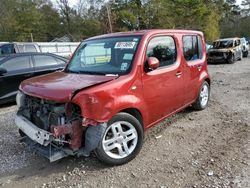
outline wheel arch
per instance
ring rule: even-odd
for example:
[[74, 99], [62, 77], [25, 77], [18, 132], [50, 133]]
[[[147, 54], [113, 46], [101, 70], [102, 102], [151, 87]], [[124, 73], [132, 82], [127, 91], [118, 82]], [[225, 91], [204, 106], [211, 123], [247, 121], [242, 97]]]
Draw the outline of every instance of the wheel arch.
[[204, 81], [206, 81], [209, 85], [210, 88], [211, 84], [211, 79], [207, 77], [207, 78], [204, 79]]
[[118, 112], [121, 113], [119, 112], [124, 112], [129, 114], [136, 118], [140, 123], [141, 124], [143, 129], [144, 129], [144, 125], [142, 113], [137, 109], [135, 108], [128, 108], [124, 109]]

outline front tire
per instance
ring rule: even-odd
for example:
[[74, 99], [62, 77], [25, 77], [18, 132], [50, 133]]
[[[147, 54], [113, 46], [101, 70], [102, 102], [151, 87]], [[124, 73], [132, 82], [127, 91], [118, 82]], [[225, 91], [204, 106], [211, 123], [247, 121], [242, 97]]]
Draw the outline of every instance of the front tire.
[[243, 58], [243, 52], [241, 52], [239, 59], [240, 62]]
[[229, 65], [230, 64], [233, 64], [235, 62], [235, 58], [233, 54], [232, 53], [228, 60]]
[[109, 122], [104, 134], [98, 146], [95, 150], [96, 155], [99, 160], [109, 165], [120, 165], [128, 162], [134, 158], [138, 154], [141, 149], [143, 142], [144, 133], [143, 132], [143, 128], [140, 122], [133, 116], [127, 113], [119, 113], [113, 117]]
[[210, 95], [210, 87], [207, 81], [204, 81], [201, 86], [198, 97], [197, 97], [196, 101], [193, 105], [194, 109], [197, 110], [204, 110], [208, 105], [208, 103]]

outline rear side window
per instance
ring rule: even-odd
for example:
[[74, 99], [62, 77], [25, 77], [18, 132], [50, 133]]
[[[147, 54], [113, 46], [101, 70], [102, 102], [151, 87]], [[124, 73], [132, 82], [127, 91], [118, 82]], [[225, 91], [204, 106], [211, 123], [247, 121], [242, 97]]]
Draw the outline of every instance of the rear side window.
[[34, 57], [35, 63], [35, 67], [39, 67], [48, 66], [56, 65], [58, 64], [55, 58], [50, 56], [44, 55], [35, 55]]
[[0, 67], [7, 69], [7, 71], [12, 71], [24, 69], [30, 68], [30, 63], [29, 59], [30, 60], [29, 56], [20, 56], [22, 57], [18, 57], [12, 58], [8, 60], [2, 64], [1, 63]]
[[241, 43], [241, 41], [239, 40], [237, 40], [237, 45], [238, 47]]
[[195, 35], [191, 36], [184, 36], [183, 39], [183, 50], [184, 56], [187, 61], [197, 60], [198, 59], [202, 59], [203, 54], [202, 45], [202, 40], [200, 36], [196, 36]]
[[160, 67], [162, 67], [174, 64], [174, 63], [176, 60], [177, 55], [176, 51], [176, 47], [174, 39], [170, 36], [163, 36], [159, 37], [156, 37], [151, 40], [148, 45], [147, 52], [147, 57], [156, 57], [160, 62]]

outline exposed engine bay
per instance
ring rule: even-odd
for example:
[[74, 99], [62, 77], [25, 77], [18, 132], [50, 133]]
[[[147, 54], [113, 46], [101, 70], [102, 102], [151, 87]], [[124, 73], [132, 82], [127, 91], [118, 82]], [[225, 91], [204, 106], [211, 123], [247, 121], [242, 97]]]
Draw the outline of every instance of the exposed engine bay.
[[81, 117], [81, 111], [80, 107], [72, 103], [59, 103], [29, 96], [19, 92], [17, 96], [17, 104], [19, 108], [16, 119], [16, 123], [19, 128], [19, 131], [22, 137], [22, 141], [26, 142], [30, 146], [39, 153], [48, 158], [51, 162], [69, 155], [88, 156], [97, 146], [102, 136], [106, 124], [101, 124], [96, 126], [90, 125], [86, 126], [85, 118]]

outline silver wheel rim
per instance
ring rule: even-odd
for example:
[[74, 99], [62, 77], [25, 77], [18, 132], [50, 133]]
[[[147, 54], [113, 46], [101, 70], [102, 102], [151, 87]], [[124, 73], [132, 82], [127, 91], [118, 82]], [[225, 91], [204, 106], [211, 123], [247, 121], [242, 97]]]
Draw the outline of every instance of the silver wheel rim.
[[102, 146], [104, 150], [105, 153], [110, 157], [116, 159], [120, 159], [124, 158], [128, 156], [133, 152], [136, 147], [138, 140], [138, 135], [136, 130], [132, 124], [126, 121], [119, 121], [110, 125], [105, 132], [104, 136], [102, 140]]
[[207, 85], [206, 84], [204, 85], [203, 86], [200, 93], [200, 98], [201, 104], [203, 107], [207, 105], [209, 96], [209, 89]]

